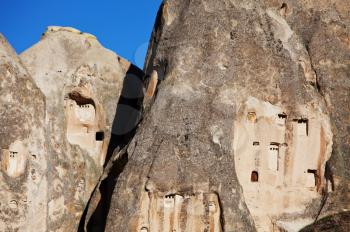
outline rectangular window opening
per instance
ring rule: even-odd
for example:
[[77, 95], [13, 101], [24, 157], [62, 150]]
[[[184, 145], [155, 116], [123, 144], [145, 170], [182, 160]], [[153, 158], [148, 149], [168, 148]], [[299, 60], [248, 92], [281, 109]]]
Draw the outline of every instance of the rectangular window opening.
[[251, 182], [258, 182], [259, 178], [259, 175], [257, 171], [252, 171], [251, 176]]
[[287, 118], [287, 114], [283, 113], [279, 113], [281, 114], [278, 114], [278, 117], [281, 119], [286, 119]]
[[103, 141], [104, 139], [104, 132], [102, 131], [98, 132], [96, 132], [96, 141]]
[[312, 169], [308, 169], [307, 172], [307, 173], [315, 175], [314, 176], [315, 183], [314, 183], [316, 187], [318, 183], [318, 174], [317, 170]]

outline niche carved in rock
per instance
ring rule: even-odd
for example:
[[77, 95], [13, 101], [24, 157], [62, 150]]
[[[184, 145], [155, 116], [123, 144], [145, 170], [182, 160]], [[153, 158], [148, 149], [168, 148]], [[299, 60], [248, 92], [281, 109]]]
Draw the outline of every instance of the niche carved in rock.
[[284, 213], [301, 213], [305, 210], [305, 206], [313, 200], [320, 197], [321, 188], [325, 186], [326, 181], [324, 177], [325, 165], [330, 156], [332, 140], [332, 135], [328, 118], [325, 114], [305, 108], [303, 112], [308, 117], [289, 118], [282, 108], [251, 97], [240, 110], [240, 117], [235, 121], [234, 128], [235, 132], [234, 149], [236, 172], [243, 189], [244, 197], [248, 207], [254, 218], [258, 231], [271, 231], [273, 226], [270, 218], [276, 218]]
[[134, 219], [133, 231], [153, 231], [157, 232], [166, 231], [170, 231], [174, 232], [177, 231], [192, 232], [203, 231], [220, 232], [222, 231], [222, 227], [220, 219], [221, 210], [219, 202], [218, 195], [214, 193], [176, 194], [165, 195], [158, 192], [145, 192], [142, 193], [141, 206], [138, 213]]
[[86, 94], [82, 94], [83, 90], [79, 89], [76, 89], [69, 94], [65, 99], [65, 105], [67, 129], [67, 133], [66, 133], [69, 143], [73, 144], [78, 145], [82, 148], [88, 151], [90, 155], [101, 154], [104, 140], [105, 138], [104, 133], [101, 121], [102, 115], [100, 108], [94, 99]]
[[10, 145], [8, 149], [2, 149], [1, 152], [1, 166], [2, 170], [7, 176], [15, 178], [20, 176], [24, 173], [26, 169], [27, 159], [27, 151], [25, 146], [22, 141], [16, 141]]

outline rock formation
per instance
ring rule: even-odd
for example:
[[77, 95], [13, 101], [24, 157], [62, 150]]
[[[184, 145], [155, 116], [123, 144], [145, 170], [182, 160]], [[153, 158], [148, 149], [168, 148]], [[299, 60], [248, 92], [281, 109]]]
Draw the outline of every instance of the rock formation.
[[0, 41], [0, 140], [1, 158], [0, 189], [0, 231], [89, 231], [171, 232], [296, 231], [350, 231], [350, 225], [350, 155], [350, 2], [339, 0], [326, 1], [306, 0], [287, 1], [273, 0], [165, 0], [160, 8], [150, 42], [144, 72], [102, 46], [94, 36], [72, 28], [49, 27], [38, 43], [18, 57], [1, 36]]
[[18, 57], [2, 35], [0, 35], [0, 150], [1, 162], [0, 183], [0, 231], [45, 231], [47, 230], [45, 217], [48, 211], [48, 205], [43, 203], [48, 201], [48, 190], [49, 182], [47, 172], [48, 167], [47, 158], [48, 151], [46, 134], [44, 129], [45, 119], [45, 100], [43, 95], [34, 83]]
[[[72, 28], [49, 27], [39, 42], [31, 48], [22, 53], [19, 59], [2, 37], [1, 40], [1, 160], [2, 164], [1, 187], [1, 231], [73, 231], [77, 231], [80, 220], [87, 203], [101, 176], [105, 162], [111, 155], [114, 149], [121, 146], [125, 143], [122, 139], [124, 135], [131, 133], [140, 119], [141, 111], [133, 109], [128, 102], [119, 102], [122, 89], [126, 93], [125, 98], [142, 99], [142, 91], [137, 92], [136, 86], [142, 90], [143, 72], [112, 52], [102, 47], [95, 37]], [[117, 107], [124, 110], [117, 113]], [[112, 136], [118, 138], [110, 142]], [[132, 83], [132, 88], [127, 83]]]
[[[349, 137], [349, 108], [350, 90], [349, 3], [342, 1], [289, 1], [267, 0], [263, 1], [207, 0], [169, 0], [164, 2], [158, 16], [146, 61], [145, 72], [150, 73], [152, 69], [161, 67], [164, 71], [151, 107], [127, 151], [129, 161], [120, 176], [113, 194], [106, 231], [297, 231], [319, 219], [337, 214], [344, 211], [349, 214]], [[340, 231], [348, 231], [349, 224], [338, 219]], [[219, 215], [220, 221], [213, 218], [211, 212], [213, 204]], [[214, 197], [217, 201], [208, 200], [208, 196]], [[348, 217], [334, 216], [339, 219]]]

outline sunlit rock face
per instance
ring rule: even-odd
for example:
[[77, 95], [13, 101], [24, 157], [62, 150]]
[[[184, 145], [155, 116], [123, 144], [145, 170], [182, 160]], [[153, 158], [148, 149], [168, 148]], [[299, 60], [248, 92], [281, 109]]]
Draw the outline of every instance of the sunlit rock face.
[[71, 28], [49, 27], [39, 42], [21, 54], [21, 58], [36, 84], [45, 95], [46, 103], [46, 120], [45, 127], [50, 151], [48, 156], [50, 183], [47, 190], [49, 194], [47, 201], [48, 219], [48, 227], [50, 231], [76, 231], [82, 214], [92, 192], [95, 187], [102, 172], [107, 153], [108, 146], [119, 97], [123, 85], [123, 81], [130, 64], [112, 52], [102, 47], [94, 36], [80, 32]]
[[156, 192], [146, 191], [141, 195], [141, 202], [139, 214], [133, 217], [131, 227], [130, 227], [132, 231], [203, 231], [222, 231], [222, 225], [220, 219], [220, 206], [217, 195], [213, 193], [211, 194], [200, 192], [190, 195], [175, 194], [165, 195]]
[[[21, 54], [20, 60], [1, 36], [0, 52], [1, 90], [0, 96], [1, 118], [0, 138], [1, 152], [1, 177], [0, 192], [1, 198], [0, 231], [76, 231], [82, 214], [102, 172], [109, 148], [111, 153], [116, 146], [109, 147], [111, 133], [126, 133], [134, 127], [124, 128], [122, 132], [117, 128], [116, 110], [126, 73], [135, 67], [112, 52], [102, 47], [95, 37], [72, 28], [49, 27], [38, 43]], [[128, 111], [132, 117], [140, 118], [140, 110]], [[133, 79], [141, 83], [142, 76], [129, 75], [129, 79]], [[133, 100], [143, 96], [128, 96]]]
[[[209, 0], [198, 1], [180, 0], [169, 0], [164, 2], [159, 12], [144, 69], [149, 73], [154, 69], [161, 70], [158, 74], [160, 81], [150, 109], [127, 152], [129, 161], [119, 178], [113, 195], [105, 231], [297, 231], [326, 216], [349, 210], [350, 201], [349, 196], [349, 120], [350, 85], [349, 80], [350, 61], [349, 32], [349, 4], [342, 1], [289, 1], [267, 0], [263, 1]], [[210, 205], [204, 198], [201, 203], [197, 196], [215, 196], [220, 207], [219, 220], [214, 219], [214, 228], [209, 219]], [[192, 215], [190, 208], [198, 203], [198, 217]], [[342, 227], [346, 232], [348, 223], [344, 222]], [[175, 207], [168, 211], [167, 202]], [[186, 202], [186, 196], [195, 196]]]
[[32, 79], [13, 50], [2, 35], [0, 35], [0, 163], [0, 231], [47, 231], [46, 222], [46, 215], [48, 211], [47, 201], [48, 188], [47, 161], [48, 151], [44, 129], [45, 111], [45, 103], [44, 96], [34, 83]]
[[[237, 175], [242, 186], [246, 203], [255, 221], [257, 229], [261, 231], [273, 231], [274, 227], [284, 223], [278, 219], [282, 214], [293, 216], [304, 212], [308, 203], [319, 198], [322, 191], [332, 191], [331, 183], [325, 176], [325, 169], [326, 163], [331, 155], [332, 145], [332, 133], [329, 118], [326, 113], [316, 110], [324, 107], [316, 106], [317, 108], [299, 106], [300, 116], [294, 117], [288, 114], [288, 110], [272, 105], [267, 102], [262, 102], [254, 98], [250, 98], [244, 103], [239, 111], [234, 125], [235, 135], [233, 149], [235, 156], [235, 167]], [[312, 221], [312, 217], [306, 218], [302, 219]], [[271, 217], [275, 220], [271, 224]]]

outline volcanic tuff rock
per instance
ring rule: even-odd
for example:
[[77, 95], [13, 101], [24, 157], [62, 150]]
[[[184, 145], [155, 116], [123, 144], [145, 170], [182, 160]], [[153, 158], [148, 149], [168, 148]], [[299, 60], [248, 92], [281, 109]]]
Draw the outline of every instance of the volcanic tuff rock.
[[15, 52], [6, 41], [2, 35], [0, 35], [0, 147], [1, 162], [0, 183], [0, 231], [34, 231], [36, 227], [40, 231], [46, 231], [45, 218], [36, 214], [40, 212], [42, 216], [46, 215], [48, 209], [47, 204], [41, 204], [47, 200], [48, 178], [46, 171], [48, 167], [46, 158], [48, 153], [47, 141], [45, 135], [44, 127], [45, 119], [45, 103], [44, 96], [34, 83]]
[[[102, 173], [105, 160], [109, 158], [115, 148], [122, 146], [124, 142], [120, 139], [110, 143], [110, 137], [122, 138], [126, 134], [131, 133], [140, 118], [141, 110], [135, 110], [126, 103], [118, 105], [128, 117], [116, 111], [122, 89], [133, 99], [142, 99], [142, 96], [133, 96], [124, 84], [128, 82], [142, 87], [143, 72], [112, 52], [102, 47], [95, 37], [72, 28], [50, 27], [37, 44], [20, 55], [21, 61], [1, 36], [1, 118], [0, 123], [1, 167], [1, 210], [0, 231], [67, 231], [77, 231], [80, 220], [87, 203]], [[131, 126], [124, 125], [126, 120], [135, 123]], [[121, 119], [121, 126], [116, 122]]]
[[268, 0], [253, 1], [249, 0], [166, 0], [160, 9], [148, 52], [145, 68], [148, 74], [155, 67], [164, 71], [151, 107], [127, 151], [129, 161], [119, 177], [112, 197], [111, 208], [108, 216], [106, 231], [297, 231], [317, 220], [314, 228], [326, 228], [321, 225], [337, 220], [339, 231], [349, 231], [348, 223], [350, 202], [349, 187], [349, 157], [350, 44], [349, 1], [327, 1], [305, 0], [290, 1]]
[[50, 27], [43, 35], [40, 42], [17, 57], [4, 38], [0, 36], [0, 147], [1, 151], [0, 194], [0, 231], [121, 231], [150, 232], [173, 231], [201, 232], [264, 231], [350, 231], [350, 154], [350, 2], [339, 0], [243, 0], [165, 0], [158, 13], [145, 64], [145, 73], [100, 45], [94, 36], [72, 28]]

